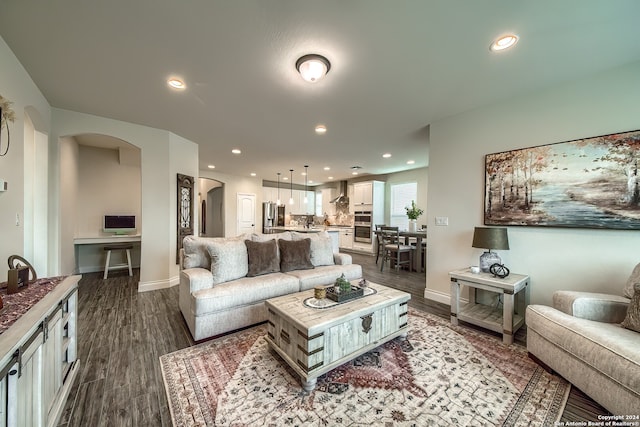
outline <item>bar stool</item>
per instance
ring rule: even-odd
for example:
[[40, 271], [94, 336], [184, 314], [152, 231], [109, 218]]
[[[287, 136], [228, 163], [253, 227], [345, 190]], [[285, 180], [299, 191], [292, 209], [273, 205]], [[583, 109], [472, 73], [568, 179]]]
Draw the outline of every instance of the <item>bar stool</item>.
[[[107, 279], [109, 270], [120, 269], [128, 268], [129, 272], [129, 276], [133, 276], [132, 269], [131, 256], [130, 252], [134, 245], [131, 244], [119, 244], [115, 245], [104, 246], [104, 250], [107, 251], [104, 273], [103, 279]], [[111, 266], [110, 263], [111, 256], [111, 252], [117, 250], [126, 251], [127, 260], [127, 264], [118, 264]]]

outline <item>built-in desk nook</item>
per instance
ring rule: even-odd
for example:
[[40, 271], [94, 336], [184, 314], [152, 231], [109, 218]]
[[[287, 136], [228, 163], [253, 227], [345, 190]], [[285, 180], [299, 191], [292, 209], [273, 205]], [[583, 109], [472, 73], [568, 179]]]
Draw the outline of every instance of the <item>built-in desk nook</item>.
[[77, 358], [77, 326], [78, 282], [81, 276], [71, 276], [38, 279], [11, 295], [6, 295], [6, 283], [0, 284], [0, 295], [3, 301], [3, 307], [0, 311], [0, 426], [52, 426], [57, 424], [80, 364]]
[[[112, 235], [92, 236], [78, 237], [74, 238], [75, 272], [84, 273], [103, 271], [105, 264], [105, 246], [130, 243], [134, 246], [131, 252], [132, 262], [133, 266], [139, 266], [140, 261], [140, 245], [142, 237], [141, 234], [125, 234], [121, 235]], [[128, 264], [126, 257], [116, 261], [121, 265]]]

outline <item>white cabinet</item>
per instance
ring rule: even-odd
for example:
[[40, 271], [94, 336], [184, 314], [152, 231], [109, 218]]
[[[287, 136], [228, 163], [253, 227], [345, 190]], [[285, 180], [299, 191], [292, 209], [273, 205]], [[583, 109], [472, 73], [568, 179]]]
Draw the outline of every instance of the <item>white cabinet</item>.
[[373, 205], [373, 182], [360, 182], [354, 184], [354, 193], [353, 200], [354, 209], [358, 211], [358, 206], [363, 205]]
[[76, 357], [77, 282], [81, 276], [71, 276], [66, 278], [49, 293], [24, 314], [0, 336], [0, 426], [52, 426], [57, 424], [76, 374], [79, 370], [79, 361]]
[[351, 228], [339, 228], [339, 245], [341, 249], [353, 249], [353, 234], [354, 230]]

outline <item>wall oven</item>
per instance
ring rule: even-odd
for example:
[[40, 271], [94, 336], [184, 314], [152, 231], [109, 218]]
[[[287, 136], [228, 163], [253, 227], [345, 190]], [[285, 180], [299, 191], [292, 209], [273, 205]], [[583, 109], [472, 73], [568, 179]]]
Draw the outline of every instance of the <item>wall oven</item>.
[[354, 211], [354, 242], [371, 243], [372, 241], [372, 228], [371, 221], [372, 215], [371, 211]]

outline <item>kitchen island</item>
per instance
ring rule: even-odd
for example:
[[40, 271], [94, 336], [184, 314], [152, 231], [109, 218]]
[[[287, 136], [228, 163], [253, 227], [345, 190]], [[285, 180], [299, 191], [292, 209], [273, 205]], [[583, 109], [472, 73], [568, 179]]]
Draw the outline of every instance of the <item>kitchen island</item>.
[[274, 227], [265, 227], [266, 234], [270, 234], [279, 233], [287, 231], [302, 233], [317, 233], [325, 231], [328, 233], [332, 240], [332, 246], [334, 254], [339, 252], [339, 231], [341, 226], [314, 226], [310, 227], [298, 226], [276, 226]]

